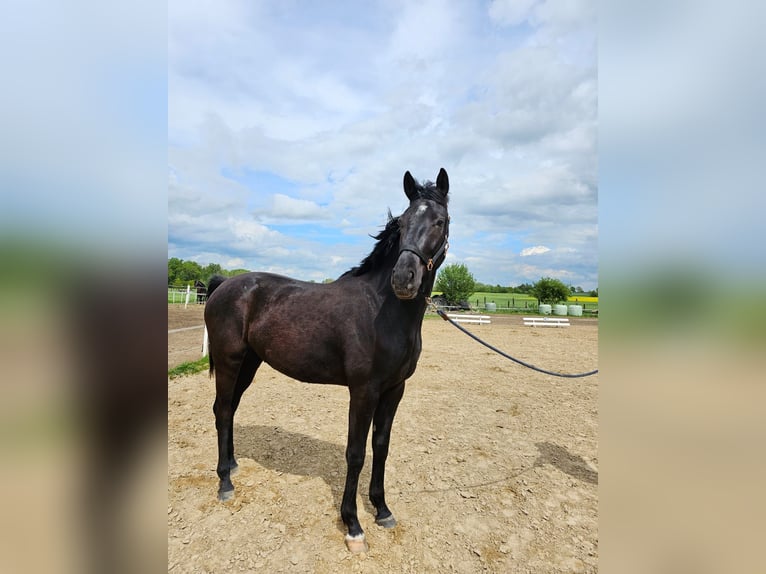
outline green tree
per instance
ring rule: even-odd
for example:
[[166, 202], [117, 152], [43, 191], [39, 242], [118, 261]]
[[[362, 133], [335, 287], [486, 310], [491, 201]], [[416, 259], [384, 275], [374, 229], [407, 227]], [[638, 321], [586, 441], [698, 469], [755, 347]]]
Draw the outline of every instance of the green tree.
[[558, 279], [548, 277], [544, 277], [534, 284], [530, 293], [533, 297], [537, 298], [540, 304], [555, 304], [561, 301], [565, 301], [570, 294], [570, 288]]
[[181, 287], [193, 284], [195, 280], [200, 280], [207, 283], [212, 275], [221, 275], [225, 277], [232, 277], [240, 274], [250, 272], [246, 269], [239, 269], [229, 270], [223, 269], [221, 265], [217, 263], [211, 263], [203, 267], [193, 261], [185, 261], [176, 257], [168, 258], [168, 285], [171, 286]]
[[179, 279], [185, 284], [193, 284], [195, 280], [202, 278], [202, 267], [195, 261], [186, 260], [182, 262], [178, 279]]
[[519, 285], [511, 288], [511, 292], [526, 294], [530, 293], [533, 287], [534, 286], [528, 283], [523, 283]]
[[179, 285], [182, 283], [179, 277], [181, 268], [183, 261], [178, 258], [174, 257], [169, 259], [168, 260], [168, 285]]
[[223, 275], [223, 270], [220, 264], [214, 263], [210, 263], [201, 269], [202, 276], [201, 279], [203, 282], [207, 282], [212, 275]]
[[453, 264], [443, 267], [438, 276], [434, 290], [441, 291], [448, 303], [455, 304], [468, 300], [475, 291], [476, 282], [473, 276], [464, 264]]

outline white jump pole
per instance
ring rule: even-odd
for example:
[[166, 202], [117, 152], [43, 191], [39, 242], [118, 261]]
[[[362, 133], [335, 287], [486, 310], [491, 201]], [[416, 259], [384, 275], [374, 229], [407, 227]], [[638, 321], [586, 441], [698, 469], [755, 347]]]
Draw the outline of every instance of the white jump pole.
[[208, 342], [209, 344], [208, 333], [207, 329], [205, 326], [203, 336], [202, 355], [203, 357], [207, 355], [208, 353]]
[[185, 302], [185, 309], [186, 307], [187, 309], [190, 296], [190, 285], [187, 285], [187, 288]]

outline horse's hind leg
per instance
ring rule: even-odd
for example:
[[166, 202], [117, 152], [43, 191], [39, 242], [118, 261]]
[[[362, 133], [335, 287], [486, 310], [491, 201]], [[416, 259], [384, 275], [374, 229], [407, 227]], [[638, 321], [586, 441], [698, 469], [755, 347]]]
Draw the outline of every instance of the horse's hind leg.
[[374, 415], [372, 441], [373, 459], [369, 494], [371, 502], [376, 509], [375, 523], [385, 528], [393, 528], [396, 524], [396, 520], [387, 506], [385, 501], [384, 486], [385, 465], [388, 454], [392, 424], [398, 406], [404, 392], [405, 384], [403, 382], [381, 395]]
[[249, 387], [253, 380], [254, 376], [262, 361], [262, 360], [250, 350], [243, 361], [235, 387], [232, 399], [232, 414], [231, 425], [229, 431], [229, 462], [230, 474], [236, 473], [238, 466], [234, 454], [233, 435], [233, 418], [236, 413], [238, 407], [242, 396], [245, 390]]
[[215, 415], [218, 440], [218, 456], [217, 473], [220, 481], [218, 495], [219, 500], [229, 500], [233, 495], [234, 489], [231, 479], [231, 472], [238, 467], [234, 457], [233, 434], [233, 417], [245, 389], [249, 386], [262, 359], [253, 353], [245, 351], [239, 359], [233, 359], [229, 356], [220, 358], [216, 357], [216, 398], [213, 408]]

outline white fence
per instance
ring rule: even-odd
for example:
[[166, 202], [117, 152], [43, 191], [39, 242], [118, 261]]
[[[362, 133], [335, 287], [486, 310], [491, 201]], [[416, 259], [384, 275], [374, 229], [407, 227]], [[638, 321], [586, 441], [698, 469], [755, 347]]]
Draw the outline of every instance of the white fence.
[[186, 307], [190, 303], [197, 304], [195, 303], [203, 304], [206, 297], [203, 297], [203, 301], [198, 301], [198, 296], [195, 288], [188, 286], [186, 288], [168, 287], [168, 303], [183, 303]]
[[447, 317], [453, 321], [457, 323], [482, 324], [490, 324], [491, 320], [490, 316], [484, 315], [453, 314], [447, 313]]
[[540, 327], [569, 327], [570, 325], [569, 319], [564, 317], [550, 317], [547, 316], [543, 317], [523, 317], [523, 323], [525, 326]]

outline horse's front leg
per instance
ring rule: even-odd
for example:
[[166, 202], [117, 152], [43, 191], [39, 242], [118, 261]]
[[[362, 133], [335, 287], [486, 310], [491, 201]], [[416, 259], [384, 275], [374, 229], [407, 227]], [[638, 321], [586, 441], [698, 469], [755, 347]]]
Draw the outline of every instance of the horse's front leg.
[[371, 502], [376, 509], [376, 524], [386, 528], [393, 528], [396, 524], [396, 520], [386, 504], [384, 489], [385, 465], [388, 454], [391, 430], [394, 417], [399, 403], [403, 395], [405, 386], [403, 380], [399, 385], [387, 391], [380, 398], [374, 416], [372, 441], [373, 459], [369, 496]]
[[364, 463], [366, 443], [376, 404], [376, 397], [370, 397], [366, 392], [356, 393], [352, 389], [349, 412], [349, 428], [346, 454], [347, 472], [344, 492], [341, 505], [341, 517], [348, 530], [346, 537], [346, 545], [352, 553], [366, 552], [368, 549], [363, 530], [358, 520], [356, 499], [359, 475]]

